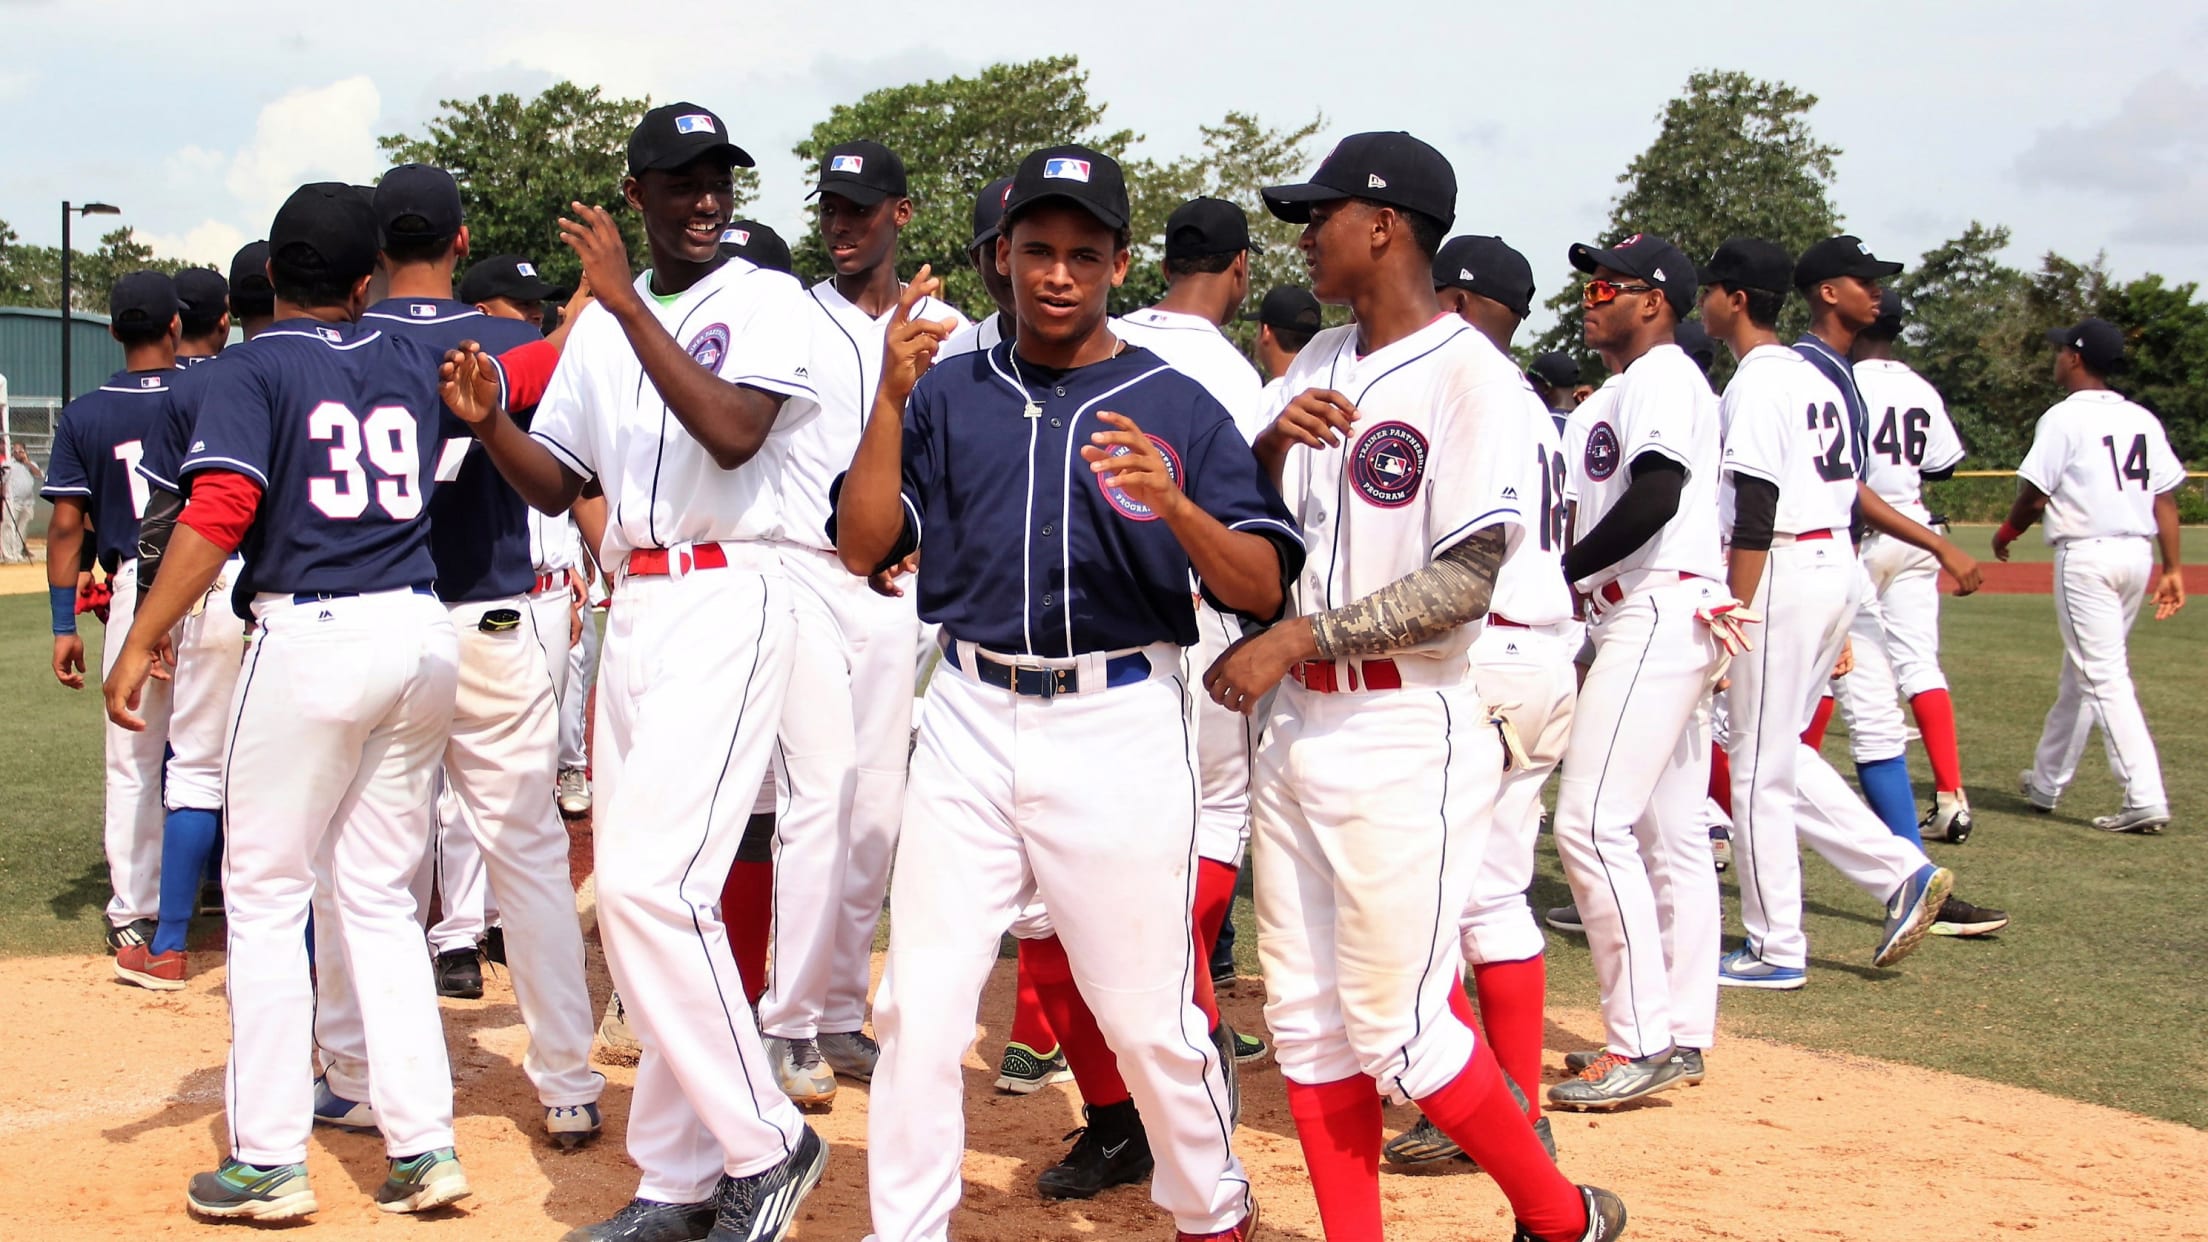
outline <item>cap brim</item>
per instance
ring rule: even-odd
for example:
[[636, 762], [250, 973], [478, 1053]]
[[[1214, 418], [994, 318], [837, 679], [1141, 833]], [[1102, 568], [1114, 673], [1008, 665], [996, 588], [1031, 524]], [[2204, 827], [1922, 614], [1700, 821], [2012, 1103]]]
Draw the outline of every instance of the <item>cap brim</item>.
[[995, 241], [1002, 233], [1001, 226], [994, 226], [976, 235], [968, 244], [966, 248], [969, 253]]
[[2044, 335], [2044, 339], [2050, 344], [2060, 348], [2076, 348], [2072, 341], [2073, 328], [2056, 327], [2048, 330]]
[[755, 167], [755, 161], [744, 149], [725, 141], [689, 151], [667, 155], [658, 160], [640, 166], [632, 165], [631, 173], [656, 170], [667, 171], [681, 168], [716, 155], [724, 156], [729, 167]]
[[807, 197], [815, 197], [824, 193], [835, 193], [860, 206], [870, 206], [893, 196], [894, 192], [850, 179], [838, 177], [824, 177]]
[[1311, 182], [1264, 188], [1260, 193], [1268, 210], [1276, 218], [1292, 223], [1309, 223], [1311, 204], [1344, 199], [1351, 196], [1341, 190]]
[[1886, 261], [1876, 261], [1850, 273], [1862, 279], [1883, 279], [1900, 274], [1904, 269], [1904, 265], [1898, 262]]
[[1626, 271], [1614, 251], [1576, 242], [1569, 248], [1568, 257], [1575, 269], [1590, 274], [1600, 267], [1607, 267], [1615, 271]]

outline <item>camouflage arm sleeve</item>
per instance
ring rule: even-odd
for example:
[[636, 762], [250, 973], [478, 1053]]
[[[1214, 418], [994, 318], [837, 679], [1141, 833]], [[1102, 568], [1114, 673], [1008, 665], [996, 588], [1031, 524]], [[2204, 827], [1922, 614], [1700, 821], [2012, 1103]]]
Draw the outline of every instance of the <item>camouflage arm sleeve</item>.
[[1409, 647], [1485, 615], [1506, 548], [1504, 527], [1492, 526], [1481, 529], [1448, 549], [1432, 563], [1346, 606], [1313, 615], [1310, 622], [1321, 658], [1382, 654]]

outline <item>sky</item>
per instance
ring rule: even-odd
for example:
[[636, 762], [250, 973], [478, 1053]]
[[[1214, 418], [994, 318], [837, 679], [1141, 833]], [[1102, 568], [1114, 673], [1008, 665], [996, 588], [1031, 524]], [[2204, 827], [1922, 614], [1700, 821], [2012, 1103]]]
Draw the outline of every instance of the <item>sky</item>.
[[124, 222], [164, 255], [225, 264], [236, 246], [259, 236], [290, 189], [308, 180], [370, 181], [383, 167], [376, 136], [421, 130], [442, 98], [537, 91], [563, 78], [658, 102], [687, 98], [716, 110], [760, 164], [763, 192], [749, 212], [789, 234], [806, 226], [804, 169], [789, 150], [833, 105], [885, 85], [970, 73], [991, 62], [1078, 54], [1110, 126], [1134, 128], [1158, 157], [1194, 149], [1200, 125], [1238, 108], [1284, 128], [1324, 114], [1313, 162], [1343, 133], [1407, 128], [1451, 157], [1461, 185], [1457, 231], [1498, 233], [1531, 257], [1545, 297], [1564, 276], [1566, 246], [1601, 233], [1620, 171], [1656, 136], [1659, 111], [1697, 69], [1737, 69], [1815, 93], [1814, 132], [1843, 150], [1833, 195], [1846, 224], [1882, 256], [1907, 262], [1979, 220], [2014, 230], [2010, 261], [2025, 266], [2050, 249], [2081, 260], [2103, 252], [2116, 274], [2208, 280], [2208, 8], [2163, 0], [2084, 6], [2024, 0], [1806, 7], [1711, 2], [1680, 6], [1653, 23], [1646, 5], [1617, 3], [1204, 4], [1123, 0], [1104, 10], [1009, 2], [677, 5], [654, 0], [407, 4], [404, 24], [350, 8], [346, 20], [310, 21], [314, 7], [213, 0], [166, 13], [87, 0], [0, 0], [0, 215], [29, 243], [58, 244], [62, 200], [114, 202], [124, 214], [83, 222], [79, 247]]

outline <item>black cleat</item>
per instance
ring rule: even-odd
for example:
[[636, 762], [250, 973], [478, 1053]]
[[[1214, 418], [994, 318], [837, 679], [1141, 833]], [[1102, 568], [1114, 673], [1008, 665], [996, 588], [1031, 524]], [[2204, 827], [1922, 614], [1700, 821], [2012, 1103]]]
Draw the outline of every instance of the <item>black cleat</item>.
[[606, 1220], [572, 1230], [562, 1237], [561, 1242], [701, 1242], [710, 1232], [716, 1218], [715, 1200], [684, 1204], [666, 1203], [637, 1198]]
[[480, 999], [483, 995], [483, 982], [479, 951], [471, 947], [446, 951], [437, 954], [434, 960], [435, 981], [437, 994], [442, 997], [464, 999]]
[[828, 1160], [828, 1148], [811, 1126], [804, 1126], [797, 1148], [780, 1164], [762, 1172], [741, 1178], [723, 1177], [717, 1199], [717, 1216], [705, 1242], [783, 1242], [796, 1219], [799, 1206], [820, 1180]]
[[1084, 1108], [1088, 1125], [1067, 1135], [1075, 1144], [1064, 1160], [1043, 1172], [1036, 1183], [1039, 1194], [1052, 1199], [1089, 1199], [1107, 1188], [1146, 1181], [1153, 1170], [1154, 1160], [1135, 1104], [1130, 1100], [1111, 1105]]

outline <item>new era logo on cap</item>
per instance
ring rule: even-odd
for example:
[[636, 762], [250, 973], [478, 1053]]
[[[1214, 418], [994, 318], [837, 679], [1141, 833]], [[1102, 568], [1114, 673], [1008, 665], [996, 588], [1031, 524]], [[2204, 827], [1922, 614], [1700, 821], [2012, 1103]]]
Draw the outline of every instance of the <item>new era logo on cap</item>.
[[675, 119], [676, 130], [680, 134], [707, 133], [718, 133], [713, 117], [705, 114], [684, 114]]
[[858, 174], [863, 171], [865, 157], [853, 154], [840, 154], [832, 157], [828, 171], [832, 173], [843, 173]]
[[1386, 180], [1375, 173], [1368, 175], [1366, 184], [1368, 188], [1386, 188], [1387, 184]]
[[516, 271], [523, 276], [532, 277], [537, 277], [537, 272], [533, 265], [527, 262], [520, 262], [516, 264]]
[[1047, 179], [1062, 179], [1083, 182], [1088, 182], [1091, 176], [1092, 166], [1090, 161], [1065, 157], [1054, 157], [1046, 162], [1043, 175]]
[[1468, 269], [1460, 268], [1459, 273], [1459, 278], [1469, 283], [1475, 280], [1474, 274]]

